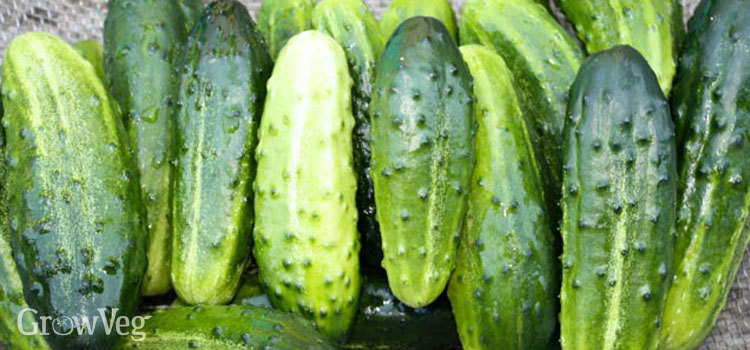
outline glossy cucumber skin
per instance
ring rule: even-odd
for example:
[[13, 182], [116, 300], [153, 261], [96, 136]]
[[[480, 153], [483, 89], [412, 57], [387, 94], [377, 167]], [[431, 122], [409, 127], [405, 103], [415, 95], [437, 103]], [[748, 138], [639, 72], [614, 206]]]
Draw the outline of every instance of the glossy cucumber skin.
[[454, 41], [458, 42], [458, 37], [456, 20], [456, 16], [449, 0], [393, 0], [383, 14], [380, 23], [381, 32], [386, 38], [390, 38], [401, 24], [409, 18], [420, 16], [426, 16], [435, 18], [441, 21], [449, 32]]
[[175, 290], [182, 300], [190, 304], [223, 304], [231, 301], [239, 285], [241, 276], [249, 259], [252, 245], [253, 207], [252, 185], [256, 168], [254, 153], [257, 142], [257, 128], [260, 123], [266, 91], [265, 85], [271, 72], [272, 62], [249, 14], [242, 4], [233, 0], [218, 0], [209, 5], [191, 33], [178, 64], [179, 74], [176, 96], [177, 106], [175, 112], [175, 160], [173, 190], [173, 223], [174, 229], [171, 277]]
[[170, 184], [172, 177], [170, 162], [173, 133], [173, 113], [174, 105], [173, 88], [175, 77], [175, 61], [181, 47], [185, 45], [189, 31], [199, 16], [202, 5], [200, 0], [110, 0], [104, 28], [105, 80], [110, 92], [122, 109], [140, 175], [141, 193], [147, 213], [147, 225], [149, 237], [147, 271], [143, 285], [143, 293], [148, 296], [164, 294], [170, 290], [171, 229], [170, 206]]
[[276, 60], [280, 52], [290, 38], [301, 32], [312, 29], [312, 12], [316, 4], [316, 0], [264, 0], [258, 15], [258, 27], [264, 38], [272, 58]]
[[557, 324], [559, 280], [559, 263], [555, 251], [555, 240], [546, 208], [540, 171], [536, 160], [529, 118], [522, 111], [512, 76], [503, 59], [490, 49], [476, 45], [461, 46], [461, 51], [473, 76], [478, 126], [476, 141], [476, 164], [473, 175], [467, 213], [458, 250], [457, 266], [451, 278], [448, 292], [464, 349], [551, 349], [557, 340], [553, 335]]
[[77, 41], [73, 46], [84, 58], [94, 66], [96, 72], [98, 77], [104, 81], [105, 77], [104, 67], [103, 48], [99, 42], [95, 40], [91, 39]]
[[[390, 290], [387, 280], [379, 271], [372, 269], [362, 269], [362, 293], [360, 297], [358, 311], [350, 336], [346, 343], [341, 345], [341, 349], [420, 350], [439, 350], [459, 349], [460, 345], [450, 303], [444, 295], [427, 307], [414, 309], [397, 300]], [[267, 295], [262, 292], [257, 272], [246, 276], [233, 304], [271, 307]]]
[[[23, 310], [28, 308], [23, 295], [23, 286], [14, 261], [10, 241], [8, 214], [8, 208], [6, 198], [7, 189], [5, 187], [4, 181], [0, 181], [0, 343], [13, 350], [45, 350], [50, 349], [42, 335], [26, 336], [19, 332], [18, 325], [18, 316]], [[5, 138], [4, 129], [0, 127], [0, 180], [6, 177], [7, 165], [5, 154]], [[33, 329], [34, 318], [31, 313], [26, 313], [21, 320], [23, 329], [29, 331]], [[0, 119], [2, 119], [3, 109], [0, 101]]]
[[694, 17], [678, 71], [678, 78], [673, 93], [673, 105], [678, 126], [678, 135], [682, 135], [680, 170], [681, 180], [678, 195], [678, 212], [674, 262], [674, 280], [668, 295], [661, 337], [663, 350], [696, 349], [712, 329], [726, 301], [750, 238], [748, 224], [750, 196], [747, 180], [750, 176], [750, 147], [747, 140], [750, 122], [750, 24], [749, 1], [704, 0]]
[[351, 93], [352, 83], [343, 49], [328, 35], [315, 31], [306, 31], [292, 38], [280, 54], [269, 82], [265, 108], [259, 131], [260, 142], [257, 148], [258, 173], [255, 184], [255, 205], [254, 254], [259, 269], [261, 282], [274, 306], [283, 310], [297, 312], [315, 321], [319, 329], [336, 340], [344, 339], [355, 317], [360, 287], [359, 262], [360, 243], [357, 231], [356, 180], [352, 158], [352, 131], [355, 124], [351, 109]]
[[380, 266], [382, 259], [381, 241], [379, 229], [376, 219], [376, 210], [370, 164], [371, 153], [370, 144], [370, 117], [369, 108], [376, 71], [385, 43], [385, 39], [380, 32], [378, 22], [364, 3], [360, 0], [323, 0], [313, 9], [312, 20], [313, 28], [330, 35], [343, 47], [348, 59], [350, 73], [354, 81], [352, 92], [352, 106], [355, 123], [353, 135], [354, 149], [354, 167], [357, 173], [357, 186], [358, 228], [362, 238], [361, 262], [363, 266], [373, 267]]
[[[38, 311], [37, 317], [86, 316], [92, 318], [99, 315], [99, 308], [118, 309], [117, 316], [132, 316], [135, 312], [145, 266], [147, 236], [137, 177], [126, 132], [115, 103], [109, 97], [93, 66], [60, 38], [44, 33], [29, 33], [17, 37], [8, 48], [3, 65], [3, 95], [6, 112], [3, 122], [7, 138], [7, 157], [9, 168], [4, 188], [9, 188], [8, 197], [11, 241], [28, 306]], [[46, 338], [54, 349], [107, 349], [116, 336], [107, 335], [101, 326], [91, 334], [51, 335]], [[72, 328], [67, 324], [59, 330], [63, 333]]]
[[431, 17], [413, 17], [402, 24], [390, 40], [384, 52], [375, 85], [376, 92], [371, 103], [372, 127], [372, 167], [378, 218], [381, 230], [384, 256], [383, 265], [388, 275], [389, 285], [399, 300], [412, 307], [427, 306], [442, 293], [455, 266], [455, 256], [468, 196], [473, 165], [475, 120], [471, 77], [457, 47], [441, 22]]
[[151, 318], [145, 321], [145, 326], [139, 332], [143, 333], [143, 339], [138, 341], [131, 336], [123, 337], [113, 350], [176, 350], [193, 349], [216, 350], [238, 349], [319, 350], [331, 350], [336, 349], [326, 337], [317, 332], [310, 322], [298, 316], [266, 308], [236, 305], [206, 306], [183, 307], [159, 310], [149, 315]]
[[639, 51], [647, 60], [654, 70], [663, 91], [668, 97], [675, 73], [676, 60], [679, 50], [679, 32], [683, 24], [680, 15], [682, 11], [681, 1], [667, 0], [592, 0], [588, 1], [572, 0], [554, 0], [575, 28], [580, 39], [585, 45], [590, 54], [619, 45], [630, 45]]
[[460, 33], [462, 45], [479, 44], [492, 48], [503, 57], [511, 71], [523, 102], [524, 111], [532, 117], [535, 130], [539, 137], [536, 147], [540, 153], [538, 160], [545, 188], [545, 194], [553, 222], [559, 217], [559, 202], [562, 177], [561, 149], [563, 140], [563, 129], [569, 89], [584, 58], [583, 52], [576, 42], [546, 9], [531, 0], [468, 0], [463, 9], [462, 13]]
[[667, 291], [670, 282], [677, 182], [674, 130], [669, 108], [654, 74], [643, 57], [632, 47], [619, 46], [596, 54], [585, 61], [572, 88], [565, 133], [564, 158], [565, 163], [562, 232], [564, 244], [560, 323], [562, 349], [657, 349]]

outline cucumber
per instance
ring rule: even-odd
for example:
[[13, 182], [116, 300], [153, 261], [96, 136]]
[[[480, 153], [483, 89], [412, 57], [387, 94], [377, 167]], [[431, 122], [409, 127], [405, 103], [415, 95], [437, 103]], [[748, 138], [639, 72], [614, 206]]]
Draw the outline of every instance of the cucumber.
[[380, 23], [381, 32], [386, 38], [390, 38], [399, 26], [406, 20], [413, 17], [421, 16], [432, 17], [441, 21], [447, 29], [454, 41], [458, 42], [458, 36], [456, 20], [456, 16], [449, 0], [393, 0], [383, 14]]
[[281, 50], [285, 45], [289, 39], [297, 34], [312, 28], [311, 18], [316, 2], [315, 0], [264, 0], [261, 6], [258, 16], [258, 27], [264, 38], [272, 58], [276, 60]]
[[355, 124], [351, 109], [351, 82], [344, 50], [328, 35], [315, 31], [306, 31], [292, 38], [281, 52], [269, 81], [264, 113], [259, 131], [259, 144], [256, 151], [258, 170], [255, 185], [255, 205], [254, 252], [263, 286], [274, 306], [282, 310], [300, 313], [313, 320], [324, 333], [337, 340], [345, 338], [355, 316], [360, 289], [359, 258], [360, 243], [357, 231], [356, 182], [352, 158], [352, 132]]
[[[7, 157], [9, 168], [4, 189], [8, 188], [10, 231], [15, 258], [29, 307], [38, 311], [37, 317], [99, 317], [99, 309], [118, 309], [117, 316], [129, 317], [135, 313], [146, 262], [146, 246], [145, 215], [141, 202], [138, 180], [124, 126], [115, 102], [111, 101], [93, 66], [60, 38], [46, 33], [28, 33], [13, 39], [6, 52], [3, 67], [4, 126], [7, 138]], [[55, 323], [59, 333], [51, 332], [47, 339], [54, 349], [107, 349], [115, 338], [107, 334], [103, 327], [97, 327], [92, 334], [78, 334], [69, 322]]]
[[154, 0], [110, 0], [104, 28], [104, 39], [106, 83], [112, 95], [122, 108], [140, 174], [141, 194], [146, 208], [149, 239], [148, 254], [148, 265], [143, 286], [143, 295], [150, 296], [164, 294], [170, 290], [171, 229], [170, 216], [170, 184], [172, 176], [170, 162], [173, 132], [172, 116], [174, 104], [172, 93], [174, 82], [174, 62], [202, 8], [201, 0], [176, 0], [172, 1]]
[[473, 175], [467, 213], [458, 250], [457, 266], [450, 281], [448, 293], [464, 349], [551, 349], [558, 340], [553, 336], [557, 323], [559, 280], [559, 267], [555, 250], [555, 240], [546, 209], [540, 171], [537, 163], [532, 140], [533, 129], [522, 111], [511, 74], [502, 57], [489, 49], [478, 45], [461, 46], [461, 51], [473, 76], [478, 128], [476, 139], [476, 164]]
[[344, 49], [348, 59], [350, 73], [354, 80], [352, 91], [352, 104], [355, 126], [353, 135], [354, 149], [354, 167], [357, 173], [357, 187], [358, 229], [362, 236], [361, 261], [364, 267], [378, 267], [382, 259], [381, 241], [379, 229], [376, 219], [373, 184], [370, 172], [370, 121], [369, 108], [376, 71], [386, 40], [381, 34], [377, 21], [365, 4], [360, 0], [323, 0], [313, 9], [312, 22], [315, 29], [328, 34], [336, 40]]
[[411, 307], [427, 306], [442, 293], [455, 266], [455, 255], [468, 195], [473, 165], [475, 120], [470, 73], [456, 45], [442, 22], [430, 17], [413, 17], [402, 24], [390, 40], [382, 57], [375, 85], [376, 92], [372, 100], [372, 167], [378, 219], [381, 229], [384, 256], [383, 265], [387, 273], [390, 287], [399, 300]]
[[661, 345], [664, 350], [693, 349], [700, 345], [713, 327], [726, 301], [750, 238], [750, 231], [747, 226], [750, 209], [750, 190], [746, 179], [750, 178], [750, 147], [747, 143], [747, 131], [750, 126], [750, 59], [748, 52], [750, 41], [750, 1], [706, 0], [702, 4], [694, 18], [678, 72], [678, 78], [673, 93], [673, 104], [679, 132], [685, 142], [681, 149], [680, 173], [681, 177], [678, 200], [677, 234], [673, 264], [675, 276], [668, 295], [661, 337]]
[[560, 322], [562, 348], [579, 350], [640, 349], [657, 349], [666, 295], [670, 280], [677, 182], [674, 128], [668, 106], [655, 75], [638, 51], [628, 46], [618, 46], [592, 55], [582, 67], [572, 87], [565, 132], [564, 157], [565, 161], [562, 234], [564, 243]]
[[[414, 349], [418, 350], [449, 349], [458, 349], [460, 345], [452, 312], [448, 299], [443, 296], [432, 304], [424, 308], [413, 309], [398, 301], [388, 287], [387, 280], [376, 270], [367, 269], [363, 271], [362, 288], [358, 312], [353, 325], [351, 335], [346, 343], [340, 346], [344, 349]], [[257, 273], [251, 273], [246, 276], [233, 304], [271, 307], [267, 295], [262, 292]], [[398, 336], [393, 335], [397, 332]]]
[[[23, 335], [18, 328], [18, 316], [23, 310], [28, 308], [23, 293], [23, 286], [17, 270], [10, 245], [10, 239], [7, 202], [5, 198], [7, 190], [4, 181], [0, 181], [0, 348], [3, 344], [10, 349], [17, 350], [49, 350], [48, 346], [42, 335]], [[7, 164], [5, 156], [5, 136], [3, 128], [0, 128], [0, 179], [4, 179], [7, 169]], [[21, 325], [25, 331], [33, 330], [34, 319], [33, 314], [26, 312], [21, 319]], [[0, 120], [3, 113], [2, 105], [0, 101]]]
[[592, 0], [588, 1], [572, 0], [554, 0], [577, 31], [579, 37], [591, 54], [618, 45], [630, 45], [637, 49], [647, 60], [653, 69], [664, 93], [668, 96], [675, 73], [675, 63], [679, 50], [678, 33], [683, 24], [679, 15], [682, 11], [680, 1], [670, 0]]
[[317, 332], [309, 321], [297, 316], [265, 308], [235, 305], [226, 306], [207, 306], [185, 307], [159, 310], [154, 312], [137, 334], [121, 338], [114, 350], [176, 350], [191, 349], [214, 350], [241, 349], [310, 350], [331, 350], [335, 349], [328, 339]]
[[257, 143], [257, 129], [260, 122], [266, 90], [265, 84], [272, 70], [272, 62], [249, 14], [242, 4], [233, 0], [218, 0], [209, 5], [191, 33], [188, 42], [177, 63], [179, 72], [175, 114], [175, 160], [173, 190], [173, 224], [174, 228], [171, 275], [175, 290], [180, 298], [189, 304], [224, 304], [232, 301], [251, 253], [253, 216], [252, 208], [253, 202], [252, 182], [255, 176], [256, 165], [253, 157]]
[[105, 77], [103, 51], [101, 44], [97, 41], [92, 39], [77, 41], [73, 46], [84, 58], [94, 66], [96, 72], [98, 77], [104, 81]]
[[514, 82], [517, 86], [524, 110], [532, 119], [532, 125], [539, 137], [539, 142], [535, 142], [541, 156], [538, 160], [543, 175], [545, 194], [552, 222], [558, 221], [560, 191], [562, 180], [561, 149], [563, 140], [562, 136], [569, 89], [583, 60], [583, 53], [573, 37], [569, 35], [550, 13], [530, 0], [468, 0], [463, 8], [460, 33], [462, 45], [477, 44], [492, 48], [502, 56], [513, 74]]

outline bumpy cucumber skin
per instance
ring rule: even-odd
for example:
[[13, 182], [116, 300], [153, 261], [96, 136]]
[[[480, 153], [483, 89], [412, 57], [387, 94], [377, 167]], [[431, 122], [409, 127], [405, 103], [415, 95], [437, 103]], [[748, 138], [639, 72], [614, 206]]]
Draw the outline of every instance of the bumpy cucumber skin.
[[77, 41], [73, 46], [84, 58], [94, 66], [96, 72], [98, 77], [104, 81], [105, 77], [104, 63], [103, 52], [103, 48], [99, 42], [91, 39]]
[[702, 3], [694, 18], [679, 69], [673, 100], [679, 133], [684, 140], [683, 157], [680, 163], [681, 178], [678, 205], [677, 232], [674, 260], [674, 280], [668, 296], [661, 337], [663, 348], [667, 350], [693, 349], [699, 346], [710, 331], [725, 304], [750, 236], [747, 225], [750, 209], [750, 189], [746, 181], [750, 176], [750, 147], [747, 140], [750, 123], [750, 31], [750, 1], [707, 0]]
[[[50, 349], [43, 336], [39, 335], [26, 336], [21, 334], [18, 328], [18, 316], [23, 310], [28, 308], [23, 295], [23, 286], [17, 270], [10, 245], [10, 237], [5, 183], [0, 181], [0, 343], [13, 350], [45, 350]], [[4, 179], [6, 175], [7, 165], [5, 154], [5, 136], [4, 129], [0, 127], [0, 179]], [[22, 326], [24, 330], [33, 330], [34, 316], [30, 313], [26, 313], [22, 319]], [[0, 120], [4, 110], [0, 101]]]
[[134, 341], [131, 336], [123, 337], [113, 350], [177, 350], [190, 349], [217, 350], [236, 349], [321, 350], [334, 350], [335, 348], [326, 337], [318, 333], [310, 322], [298, 316], [266, 308], [235, 305], [226, 306], [206, 306], [184, 307], [155, 311], [139, 331], [144, 333], [145, 337], [142, 341]]
[[276, 60], [280, 52], [290, 38], [301, 32], [312, 29], [312, 12], [316, 4], [316, 0], [264, 0], [258, 15], [258, 27], [264, 38], [272, 58]]
[[672, 0], [554, 0], [575, 28], [579, 37], [591, 54], [618, 45], [630, 45], [637, 49], [647, 60], [653, 68], [664, 94], [669, 95], [675, 73], [676, 60], [679, 50], [678, 44], [679, 28], [683, 26], [682, 19], [676, 16], [682, 12], [681, 2]]
[[351, 109], [351, 82], [344, 50], [328, 35], [315, 31], [306, 31], [292, 38], [280, 54], [268, 85], [268, 93], [259, 133], [260, 142], [257, 148], [258, 173], [255, 184], [255, 209], [254, 252], [263, 286], [275, 307], [300, 313], [313, 320], [324, 333], [338, 340], [345, 337], [354, 319], [360, 287], [359, 262], [360, 243], [357, 231], [356, 180], [352, 158], [352, 131], [355, 124]]
[[172, 175], [170, 163], [171, 149], [174, 128], [172, 118], [174, 103], [172, 94], [174, 82], [174, 62], [202, 8], [201, 0], [110, 0], [104, 30], [106, 82], [110, 92], [122, 108], [140, 175], [141, 193], [146, 209], [149, 238], [147, 271], [143, 285], [143, 292], [146, 296], [164, 294], [170, 290], [171, 227], [170, 220], [170, 184]]
[[455, 256], [468, 196], [473, 165], [475, 120], [471, 77], [458, 49], [442, 22], [430, 17], [413, 17], [402, 24], [390, 40], [384, 52], [375, 85], [376, 90], [372, 102], [372, 168], [384, 256], [383, 265], [388, 275], [389, 285], [399, 300], [412, 307], [427, 306], [442, 293], [455, 266]]
[[177, 64], [180, 70], [176, 95], [177, 107], [175, 111], [175, 160], [173, 190], [173, 224], [174, 228], [171, 276], [175, 290], [180, 298], [190, 304], [223, 304], [232, 300], [248, 261], [252, 245], [253, 205], [252, 183], [256, 168], [254, 153], [257, 142], [256, 134], [263, 108], [266, 91], [265, 85], [271, 72], [272, 62], [249, 14], [242, 4], [233, 0], [219, 0], [209, 5], [191, 33], [187, 45]]
[[533, 119], [533, 124], [539, 137], [536, 147], [540, 153], [538, 160], [543, 178], [546, 198], [553, 222], [556, 222], [559, 215], [559, 202], [562, 179], [561, 150], [563, 139], [562, 133], [565, 121], [565, 109], [567, 105], [569, 89], [584, 58], [583, 52], [575, 41], [543, 7], [529, 0], [468, 0], [462, 11], [460, 35], [462, 45], [479, 44], [492, 48], [501, 55], [514, 75], [514, 82], [518, 86], [525, 110]]
[[476, 141], [476, 164], [473, 175], [467, 213], [458, 250], [457, 266], [451, 278], [448, 292], [464, 349], [551, 349], [557, 340], [553, 335], [557, 324], [559, 280], [559, 263], [554, 250], [555, 242], [546, 208], [540, 171], [536, 161], [532, 136], [533, 129], [525, 118], [516, 93], [512, 76], [503, 59], [491, 50], [477, 45], [461, 46], [461, 51], [473, 76], [478, 126]]
[[[19, 36], [8, 47], [3, 66], [3, 95], [6, 112], [3, 122], [7, 138], [7, 156], [9, 167], [7, 179], [10, 230], [15, 259], [24, 287], [24, 295], [30, 307], [38, 311], [38, 317], [97, 316], [100, 308], [118, 309], [118, 316], [131, 316], [135, 313], [146, 261], [145, 213], [142, 206], [135, 167], [130, 157], [131, 151], [123, 123], [117, 109], [91, 64], [60, 38], [45, 33], [32, 33]], [[97, 327], [93, 335], [51, 335], [46, 339], [54, 349], [107, 349], [116, 336], [106, 335], [103, 327]]]
[[619, 46], [596, 54], [586, 61], [572, 87], [565, 133], [564, 158], [565, 162], [562, 231], [564, 244], [560, 323], [562, 349], [657, 349], [667, 291], [670, 282], [677, 182], [673, 124], [668, 106], [654, 74], [643, 57], [632, 47]]
[[383, 14], [380, 21], [380, 29], [385, 38], [390, 38], [401, 24], [408, 19], [413, 17], [422, 16], [432, 17], [441, 21], [447, 29], [454, 41], [458, 42], [458, 36], [456, 20], [456, 16], [449, 0], [393, 0]]
[[361, 262], [363, 266], [372, 267], [379, 266], [382, 259], [381, 241], [379, 229], [376, 219], [376, 212], [374, 194], [370, 165], [371, 152], [370, 147], [370, 121], [369, 108], [377, 67], [386, 41], [380, 32], [378, 22], [364, 3], [360, 0], [323, 0], [313, 9], [312, 22], [315, 29], [328, 34], [336, 40], [346, 52], [349, 64], [349, 70], [354, 82], [352, 93], [352, 104], [355, 126], [353, 135], [354, 149], [354, 167], [357, 172], [357, 185], [358, 229], [362, 237]]

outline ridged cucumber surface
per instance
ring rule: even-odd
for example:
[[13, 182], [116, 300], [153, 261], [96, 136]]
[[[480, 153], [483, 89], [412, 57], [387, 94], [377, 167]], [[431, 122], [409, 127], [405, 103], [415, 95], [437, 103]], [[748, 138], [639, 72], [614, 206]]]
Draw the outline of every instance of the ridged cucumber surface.
[[124, 336], [113, 350], [179, 350], [190, 349], [213, 350], [244, 349], [307, 350], [332, 350], [336, 349], [326, 337], [317, 332], [310, 322], [298, 316], [266, 308], [235, 305], [226, 306], [203, 306], [187, 307], [159, 310], [150, 315], [143, 328], [137, 331], [143, 333], [143, 340], [135, 340], [139, 335]]
[[377, 21], [368, 8], [361, 0], [323, 0], [315, 8], [312, 15], [313, 27], [317, 30], [327, 33], [337, 41], [345, 51], [349, 62], [349, 70], [354, 82], [352, 90], [352, 106], [355, 123], [353, 135], [354, 153], [354, 166], [358, 178], [357, 187], [358, 229], [362, 237], [361, 261], [363, 266], [373, 267], [378, 266], [382, 260], [381, 239], [376, 217], [374, 193], [370, 165], [371, 152], [370, 147], [370, 121], [369, 106], [372, 94], [376, 71], [385, 43], [385, 39], [380, 32]]
[[447, 29], [454, 41], [458, 42], [458, 36], [456, 20], [456, 16], [449, 0], [392, 0], [381, 18], [380, 23], [381, 32], [386, 39], [391, 37], [399, 26], [405, 21], [410, 18], [420, 16], [432, 17], [441, 21]]
[[174, 63], [181, 47], [185, 45], [189, 30], [197, 19], [202, 8], [201, 0], [110, 0], [104, 28], [104, 41], [106, 82], [110, 92], [122, 109], [140, 175], [141, 193], [147, 213], [147, 226], [149, 237], [147, 270], [142, 291], [146, 296], [164, 294], [170, 290], [171, 227], [170, 222], [170, 184], [172, 176], [170, 162], [173, 133], [173, 107]]
[[412, 307], [427, 306], [442, 293], [455, 266], [455, 255], [467, 202], [474, 159], [474, 147], [475, 117], [471, 75], [457, 47], [444, 25], [436, 19], [429, 17], [412, 17], [398, 28], [386, 47], [377, 75], [372, 103], [372, 167], [378, 218], [381, 230], [384, 259], [382, 264], [387, 273], [390, 287], [399, 300]]
[[560, 322], [561, 326], [561, 342], [563, 350], [657, 349], [667, 291], [670, 283], [677, 183], [674, 130], [669, 108], [653, 72], [646, 61], [635, 49], [624, 45], [595, 54], [583, 65], [572, 88], [565, 133], [564, 156], [565, 161], [562, 234], [564, 243]]
[[[37, 317], [98, 317], [100, 308], [108, 310], [118, 309], [117, 316], [131, 316], [135, 313], [146, 262], [146, 230], [138, 182], [125, 129], [115, 102], [111, 101], [104, 86], [91, 64], [60, 38], [44, 33], [28, 33], [15, 38], [7, 49], [3, 65], [3, 95], [5, 111], [3, 122], [7, 138], [8, 173], [5, 185], [8, 190], [10, 230], [15, 259], [24, 287], [24, 295], [30, 307], [38, 311]], [[104, 327], [97, 327], [91, 335], [80, 335], [66, 322], [46, 339], [54, 349], [107, 349], [117, 334], [106, 334]]]
[[665, 95], [669, 95], [675, 73], [676, 60], [679, 50], [679, 32], [684, 24], [678, 14], [682, 14], [681, 1], [667, 0], [554, 0], [575, 28], [579, 37], [591, 54], [618, 45], [630, 45], [636, 49], [647, 59], [654, 71]]
[[448, 293], [464, 349], [503, 349], [512, 350], [551, 349], [557, 340], [553, 335], [557, 324], [559, 281], [559, 262], [555, 253], [555, 240], [546, 209], [540, 170], [537, 163], [532, 140], [534, 131], [520, 105], [512, 75], [502, 58], [490, 49], [476, 45], [461, 46], [461, 51], [473, 76], [478, 126], [476, 141], [476, 164], [473, 175], [467, 213], [458, 250], [457, 266], [451, 278]]
[[250, 257], [252, 242], [253, 210], [253, 195], [252, 188], [256, 167], [254, 156], [267, 81], [272, 69], [272, 62], [250, 15], [242, 4], [233, 0], [219, 0], [210, 4], [192, 31], [178, 64], [179, 75], [176, 95], [175, 132], [175, 162], [173, 186], [173, 222], [174, 230], [171, 275], [175, 290], [181, 299], [190, 304], [223, 304], [231, 301], [240, 283], [240, 279]]
[[[45, 350], [50, 349], [42, 335], [27, 336], [22, 334], [18, 328], [18, 316], [23, 310], [28, 308], [24, 298], [22, 283], [18, 273], [11, 249], [8, 216], [8, 208], [6, 198], [6, 191], [4, 181], [0, 181], [0, 344], [4, 344], [8, 349], [17, 350]], [[5, 136], [4, 129], [0, 127], [0, 179], [4, 179], [7, 171], [7, 165], [5, 151]], [[33, 314], [26, 312], [21, 319], [21, 325], [25, 331], [33, 330], [34, 319]], [[0, 120], [3, 114], [2, 105], [0, 101]]]
[[256, 152], [258, 167], [255, 185], [255, 207], [254, 252], [262, 284], [276, 308], [299, 313], [313, 320], [324, 333], [337, 340], [345, 337], [354, 319], [360, 289], [359, 260], [360, 241], [357, 231], [356, 176], [353, 167], [352, 132], [355, 124], [351, 109], [351, 93], [352, 83], [344, 50], [331, 36], [315, 31], [306, 31], [292, 38], [280, 54], [269, 82], [265, 108], [259, 131], [260, 142]]
[[98, 41], [91, 39], [87, 39], [76, 42], [73, 46], [82, 56], [94, 66], [96, 72], [98, 77], [104, 81], [105, 77], [104, 62], [103, 54], [104, 56], [102, 45]]
[[750, 0], [705, 0], [696, 12], [681, 61], [673, 97], [678, 133], [684, 141], [681, 151], [680, 173], [681, 177], [678, 202], [677, 234], [674, 258], [674, 280], [668, 296], [661, 337], [663, 349], [670, 350], [692, 349], [698, 347], [711, 330], [725, 304], [750, 237], [748, 225], [750, 209], [750, 145], [748, 141], [750, 126], [750, 10]]
[[266, 44], [273, 59], [276, 60], [280, 52], [290, 38], [301, 32], [312, 29], [312, 12], [316, 4], [316, 0], [264, 0], [261, 6], [258, 16], [258, 25]]
[[514, 81], [518, 88], [524, 109], [533, 119], [533, 126], [539, 136], [539, 141], [536, 145], [541, 154], [538, 160], [545, 187], [546, 200], [553, 220], [558, 218], [562, 168], [561, 157], [562, 134], [569, 89], [583, 60], [583, 52], [575, 41], [546, 9], [531, 0], [468, 0], [463, 7], [460, 32], [461, 45], [478, 44], [492, 48], [502, 56], [513, 74]]

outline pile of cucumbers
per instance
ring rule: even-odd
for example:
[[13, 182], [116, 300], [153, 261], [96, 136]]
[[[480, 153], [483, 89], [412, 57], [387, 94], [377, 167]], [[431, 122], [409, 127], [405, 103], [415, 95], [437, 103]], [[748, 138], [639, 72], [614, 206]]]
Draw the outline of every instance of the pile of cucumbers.
[[[394, 0], [379, 22], [362, 0], [264, 0], [256, 22], [238, 0], [216, 0], [204, 7], [200, 0], [109, 0], [103, 47], [93, 40], [70, 44], [49, 33], [26, 33], [14, 39], [5, 53], [2, 69], [0, 188], [0, 341], [8, 350], [337, 349], [447, 349], [680, 350], [697, 348], [708, 334], [725, 303], [750, 235], [750, 0], [703, 0], [684, 32], [680, 0], [554, 0], [579, 37], [567, 33], [544, 0], [467, 0], [458, 21], [448, 0]], [[112, 319], [127, 321], [118, 333], [106, 325]], [[84, 327], [81, 318], [93, 320], [94, 328]]]

